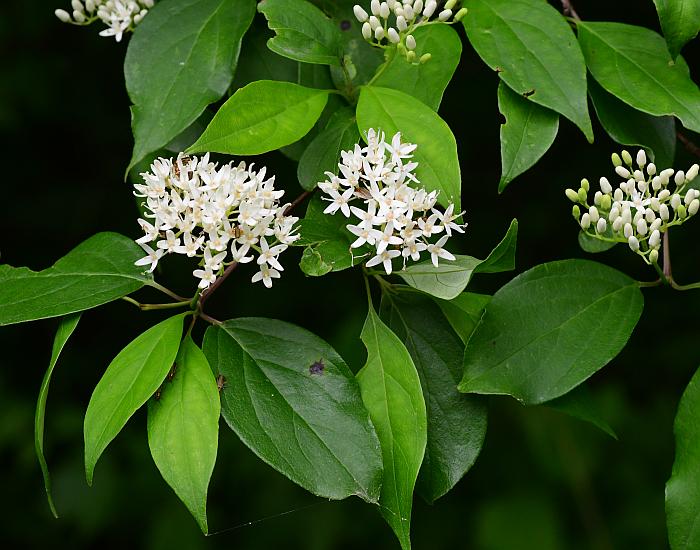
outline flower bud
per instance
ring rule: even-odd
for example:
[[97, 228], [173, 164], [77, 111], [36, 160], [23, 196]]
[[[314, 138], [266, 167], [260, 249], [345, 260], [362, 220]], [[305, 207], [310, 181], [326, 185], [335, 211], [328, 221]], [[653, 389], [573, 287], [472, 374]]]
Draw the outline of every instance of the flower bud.
[[580, 209], [578, 205], [574, 205], [572, 209], [572, 214], [574, 218], [578, 221], [580, 217]]
[[604, 218], [600, 218], [597, 223], [596, 226], [596, 230], [598, 234], [604, 234], [607, 228], [607, 223], [605, 219]]
[[658, 176], [654, 176], [652, 180], [652, 187], [654, 191], [658, 191], [662, 187], [661, 178]]
[[632, 223], [636, 225], [639, 221], [639, 220], [643, 219], [643, 211], [639, 210], [637, 210], [632, 220]]
[[664, 221], [668, 221], [670, 216], [669, 215], [669, 210], [667, 205], [665, 204], [661, 204], [659, 208], [659, 210], [660, 218]]
[[588, 213], [584, 213], [581, 218], [580, 223], [581, 227], [584, 231], [588, 229], [590, 227], [591, 221], [590, 216]]
[[600, 216], [598, 211], [596, 207], [592, 205], [589, 209], [589, 214], [591, 221], [591, 222], [595, 223], [599, 220]]
[[623, 193], [621, 189], [620, 188], [616, 188], [613, 194], [614, 201], [621, 202], [623, 199]]
[[652, 210], [658, 212], [660, 208], [660, 203], [658, 199], [659, 198], [653, 197], [650, 200], [650, 205]]
[[394, 12], [397, 17], [400, 16], [404, 16], [404, 13], [403, 6], [400, 2], [396, 2], [395, 9], [394, 7]]
[[428, 0], [425, 7], [423, 11], [423, 16], [427, 18], [431, 17], [434, 13], [437, 8], [437, 2], [434, 0]]
[[362, 28], [362, 34], [365, 39], [368, 40], [371, 38], [372, 34], [372, 30], [371, 26], [369, 22], [364, 22]]
[[572, 189], [568, 188], [564, 191], [566, 196], [570, 200], [575, 203], [579, 201], [579, 194]]
[[631, 224], [627, 222], [624, 226], [624, 234], [625, 238], [629, 239], [633, 234], [633, 228]]
[[679, 194], [674, 194], [671, 198], [670, 204], [673, 209], [676, 210], [678, 209], [681, 203], [681, 198]]
[[381, 41], [384, 38], [385, 34], [384, 29], [381, 27], [377, 27], [374, 31], [374, 36], [377, 41]]
[[408, 50], [406, 54], [406, 58], [408, 62], [412, 62], [414, 61], [416, 56], [415, 51], [411, 50]]
[[657, 263], [659, 255], [658, 251], [659, 250], [655, 249], [651, 251], [649, 255], [649, 261], [652, 263]]
[[654, 163], [650, 163], [647, 167], [647, 172], [650, 176], [654, 176], [656, 174], [657, 168], [656, 170], [656, 166]]
[[400, 42], [400, 37], [398, 33], [394, 28], [390, 27], [387, 32], [388, 37], [391, 43], [396, 43]]
[[438, 19], [443, 22], [449, 19], [452, 15], [452, 11], [450, 9], [446, 9], [442, 11], [438, 14]]
[[380, 8], [381, 8], [379, 0], [371, 0], [370, 7], [371, 11], [374, 16], [379, 16], [380, 12]]
[[84, 22], [86, 18], [84, 12], [80, 11], [74, 10], [72, 16], [73, 14], [73, 20], [78, 23], [80, 23]]
[[647, 182], [643, 179], [637, 182], [637, 186], [640, 192], [644, 193], [648, 188], [648, 186]]
[[660, 245], [660, 233], [658, 230], [654, 230], [650, 235], [648, 243], [650, 247], [655, 248]]
[[390, 10], [388, 5], [385, 1], [380, 4], [380, 16], [385, 19], [387, 19], [388, 18], [390, 14]]
[[613, 153], [611, 156], [611, 158], [612, 162], [615, 167], [621, 166], [622, 162], [619, 155], [617, 153]]
[[368, 21], [373, 31], [378, 28], [382, 27], [382, 26], [379, 20], [376, 16], [372, 15], [373, 16], [370, 16]]
[[656, 230], [659, 230], [662, 224], [662, 220], [660, 218], [656, 218], [652, 223], [649, 228], [650, 232], [652, 232]]
[[697, 164], [693, 164], [689, 169], [687, 173], [686, 174], [686, 181], [690, 181], [694, 180], [697, 176], [700, 170], [700, 166]]
[[83, 12], [84, 10], [84, 6], [80, 0], [71, 0], [71, 5], [74, 11]]
[[366, 22], [368, 20], [369, 16], [365, 10], [359, 5], [354, 5], [353, 10], [354, 14], [357, 20], [362, 23]]
[[627, 150], [623, 150], [621, 153], [622, 161], [623, 159], [624, 163], [631, 167], [632, 164], [632, 158], [630, 154]]
[[414, 35], [408, 35], [405, 40], [406, 46], [409, 50], [415, 50], [416, 46], [416, 42], [414, 37], [412, 36]]
[[457, 0], [447, 0], [444, 7], [446, 9], [453, 9], [457, 2]]
[[631, 210], [629, 207], [627, 207], [622, 211], [621, 216], [626, 224], [631, 223], [632, 219]]
[[638, 234], [643, 236], [647, 234], [648, 230], [648, 227], [646, 221], [642, 218], [641, 218], [637, 221], [636, 225], [636, 229]]
[[423, 9], [424, 5], [423, 0], [415, 0], [413, 4], [413, 9], [416, 14], [420, 14]]
[[612, 193], [612, 187], [607, 178], [603, 177], [601, 177], [599, 181], [600, 187], [602, 192], [606, 194]]
[[433, 56], [429, 53], [425, 53], [420, 57], [419, 62], [422, 64], [427, 63], [432, 57]]
[[687, 207], [693, 199], [697, 198], [696, 190], [694, 189], [689, 189], [684, 198], [684, 203]]
[[581, 187], [578, 191], [578, 196], [579, 202], [584, 203], [586, 203], [587, 199], [587, 195], [586, 191], [582, 188]]
[[635, 252], [640, 249], [639, 248], [639, 243], [638, 239], [634, 236], [633, 235], [628, 238], [628, 244], [631, 250]]
[[610, 209], [611, 205], [611, 199], [610, 195], [603, 195], [601, 201], [600, 206], [605, 210], [606, 210]]
[[619, 232], [622, 227], [623, 227], [623, 219], [622, 217], [618, 217], [612, 221], [612, 228], [614, 232]]
[[594, 204], [599, 206], [603, 195], [602, 194], [600, 191], [596, 191], [594, 195]]
[[402, 32], [406, 30], [408, 25], [404, 16], [398, 16], [396, 19], [396, 25], [399, 31]]
[[71, 18], [70, 14], [66, 11], [62, 9], [56, 9], [54, 13], [57, 18], [63, 23], [67, 23], [71, 22]]
[[656, 216], [653, 210], [651, 209], [646, 209], [644, 217], [648, 223], [652, 223], [656, 218]]
[[675, 171], [671, 168], [667, 168], [660, 173], [660, 176], [664, 179], [669, 180], [673, 175]]
[[463, 7], [456, 13], [454, 17], [454, 21], [457, 22], [461, 21], [467, 14], [469, 10], [465, 7]]
[[636, 161], [638, 165], [640, 168], [645, 166], [647, 161], [646, 153], [644, 149], [640, 149], [637, 153], [636, 157]]
[[645, 181], [645, 177], [642, 171], [640, 170], [636, 170], [633, 172], [633, 176], [635, 180], [639, 182], [644, 181]]
[[692, 216], [693, 215], [695, 215], [700, 207], [700, 200], [696, 198], [692, 201], [688, 207], [688, 214]]
[[684, 171], [680, 170], [675, 174], [674, 179], [674, 181], [677, 186], [682, 186], [685, 182], [685, 175]]
[[687, 211], [685, 206], [684, 205], [680, 205], [676, 210], [676, 212], [678, 215], [680, 219], [684, 220], [687, 216]]
[[664, 201], [670, 196], [670, 191], [667, 189], [665, 189], [661, 191], [658, 196], [658, 199], [663, 202]]
[[404, 3], [403, 14], [407, 21], [412, 21], [414, 20], [416, 16], [413, 9], [410, 5], [405, 5]]
[[630, 173], [627, 169], [620, 165], [615, 167], [615, 171], [620, 177], [625, 178], [625, 179], [630, 177]]
[[590, 189], [590, 184], [586, 177], [581, 180], [581, 186], [587, 193]]

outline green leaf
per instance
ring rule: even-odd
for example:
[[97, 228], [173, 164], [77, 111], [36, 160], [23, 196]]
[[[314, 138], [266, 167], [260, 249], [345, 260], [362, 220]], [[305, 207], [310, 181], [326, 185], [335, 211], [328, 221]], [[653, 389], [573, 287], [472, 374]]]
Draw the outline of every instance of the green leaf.
[[529, 100], [558, 112], [573, 122], [582, 130], [588, 141], [593, 142], [593, 134], [587, 106], [586, 89], [586, 70], [583, 57], [570, 26], [557, 10], [542, 0], [468, 0], [463, 3], [470, 11], [463, 21], [470, 42], [487, 65], [498, 72], [500, 78], [518, 94], [526, 94]]
[[663, 33], [666, 39], [671, 56], [675, 59], [678, 55], [682, 47], [696, 36], [700, 30], [700, 4], [695, 0], [654, 0], [657, 10]]
[[10, 324], [64, 315], [96, 307], [122, 297], [135, 291], [152, 281], [151, 276], [143, 274], [143, 268], [133, 264], [144, 255], [140, 247], [130, 239], [120, 234], [104, 232], [96, 234], [79, 245], [49, 268], [39, 272], [35, 272], [23, 267], [17, 268], [0, 264], [0, 326]]
[[459, 388], [463, 392], [510, 395], [527, 404], [539, 404], [561, 396], [580, 384], [614, 358], [627, 342], [641, 314], [644, 301], [637, 282], [616, 270], [598, 263], [582, 260], [566, 260], [539, 265], [520, 275], [501, 288], [491, 299], [479, 325], [469, 341], [464, 358], [465, 372]]
[[445, 207], [454, 202], [456, 212], [460, 212], [461, 180], [456, 141], [448, 125], [430, 108], [420, 101], [400, 91], [387, 88], [366, 86], [362, 88], [357, 109], [357, 123], [362, 134], [366, 134], [368, 129], [373, 128], [385, 132], [388, 138], [400, 131], [404, 140], [418, 145], [413, 158], [418, 164], [416, 175], [421, 185], [429, 191], [439, 190], [438, 202]]
[[545, 154], [555, 140], [558, 131], [559, 117], [557, 113], [542, 107], [511, 90], [504, 82], [500, 82], [498, 90], [498, 98], [499, 110], [506, 119], [500, 129], [501, 151], [501, 176], [498, 188], [500, 194], [513, 179], [535, 165], [538, 160]]
[[460, 60], [462, 49], [461, 41], [456, 31], [446, 25], [431, 25], [424, 27], [419, 27], [413, 34], [417, 44], [415, 51], [418, 59], [425, 53], [429, 53], [433, 56], [428, 62], [420, 64], [409, 63], [402, 55], [395, 54], [388, 63], [386, 67], [373, 82], [374, 86], [396, 89], [420, 100], [436, 112], [439, 108], [445, 89], [451, 80]]
[[[578, 242], [582, 250], [589, 253], [599, 253], [604, 252], [614, 247], [618, 242], [603, 241], [592, 236], [581, 229], [578, 234]], [[608, 228], [611, 237], [612, 236], [612, 232], [611, 228]]]
[[277, 320], [258, 318], [241, 318], [224, 322], [220, 327], [210, 327], [206, 332], [203, 349], [215, 372], [224, 375], [225, 383], [222, 393], [222, 415], [231, 428], [251, 450], [272, 467], [314, 494], [328, 499], [341, 499], [355, 494], [368, 502], [376, 502], [379, 496], [382, 466], [379, 443], [368, 414], [363, 405], [360, 390], [347, 365], [332, 347], [315, 335], [299, 327]]
[[298, 140], [308, 133], [318, 119], [326, 104], [329, 91], [308, 88], [287, 82], [269, 81], [262, 80], [254, 82], [240, 89], [221, 107], [197, 142], [188, 149], [189, 152], [202, 152], [207, 151], [224, 153], [234, 155], [256, 155], [275, 150]]
[[630, 146], [643, 147], [646, 151], [648, 156], [657, 166], [661, 170], [673, 166], [676, 144], [676, 138], [675, 119], [671, 116], [657, 117], [646, 114], [633, 108], [605, 91], [595, 80], [589, 79], [589, 93], [595, 109], [602, 126], [612, 139], [619, 143]]
[[432, 296], [446, 300], [452, 300], [462, 293], [475, 273], [493, 273], [511, 270], [514, 268], [514, 261], [518, 227], [517, 220], [513, 219], [505, 236], [502, 240], [485, 260], [481, 260], [465, 255], [455, 255], [455, 261], [441, 261], [437, 269], [429, 259], [410, 265], [396, 273], [411, 286]]
[[176, 367], [163, 386], [158, 399], [149, 400], [147, 427], [149, 447], [154, 461], [164, 479], [173, 489], [197, 521], [204, 534], [208, 533], [206, 507], [208, 486], [217, 457], [219, 416], [221, 407], [216, 382], [206, 358], [188, 335], [183, 341], [177, 354]]
[[676, 444], [675, 457], [671, 476], [666, 485], [666, 511], [669, 540], [672, 550], [691, 550], [697, 548], [700, 544], [700, 460], [700, 424], [697, 420], [700, 416], [700, 369], [695, 374], [684, 392], [680, 402], [674, 424], [674, 431]]
[[618, 439], [617, 435], [603, 416], [596, 406], [591, 393], [586, 385], [582, 384], [573, 390], [560, 397], [545, 403], [546, 407], [562, 412], [580, 420], [590, 423], [614, 439]]
[[164, 146], [194, 122], [209, 104], [221, 99], [231, 83], [239, 55], [242, 37], [248, 28], [255, 12], [255, 2], [251, 0], [232, 2], [225, 0], [163, 0], [150, 10], [147, 17], [138, 25], [129, 43], [124, 68], [127, 89], [132, 103], [132, 125], [135, 143], [129, 169], [148, 154]]
[[577, 22], [578, 36], [589, 69], [593, 76], [603, 88], [634, 108], [654, 116], [673, 115], [680, 119], [685, 127], [700, 133], [700, 91], [690, 77], [684, 62], [673, 62], [662, 37], [650, 29], [619, 23], [597, 22]]
[[340, 65], [340, 30], [323, 12], [306, 0], [263, 0], [258, 5], [258, 11], [264, 14], [271, 29], [275, 31], [276, 35], [267, 42], [269, 49], [280, 55], [302, 62], [315, 64]]
[[314, 189], [318, 183], [327, 180], [326, 172], [337, 173], [341, 151], [352, 149], [354, 145], [359, 142], [360, 138], [355, 119], [353, 108], [348, 107], [336, 111], [330, 119], [325, 129], [320, 132], [306, 148], [299, 161], [297, 174], [300, 185], [306, 190]]
[[452, 489], [474, 463], [481, 449], [486, 434], [487, 416], [486, 402], [479, 396], [468, 396], [460, 393], [456, 387], [461, 377], [463, 360], [464, 345], [438, 307], [429, 297], [421, 295], [409, 288], [398, 286], [398, 295], [385, 294], [382, 299], [381, 317], [404, 344], [411, 356], [419, 375], [427, 412], [427, 445], [416, 488], [420, 495], [431, 504]]
[[[310, 276], [319, 276], [331, 271], [338, 271], [353, 267], [353, 257], [350, 251], [350, 245], [353, 241], [352, 235], [346, 229], [347, 220], [342, 214], [336, 215], [322, 214], [326, 205], [319, 195], [314, 195], [309, 203], [305, 216], [300, 222], [300, 238], [294, 244], [298, 246], [306, 246], [309, 252], [305, 252], [300, 265], [304, 273]], [[355, 256], [363, 255], [363, 248], [355, 251]]]
[[42, 472], [48, 504], [54, 517], [59, 518], [51, 494], [51, 482], [47, 463], [44, 454], [44, 430], [46, 405], [50, 383], [53, 371], [63, 348], [77, 326], [80, 319], [81, 314], [77, 313], [61, 318], [54, 340], [50, 362], [40, 388], [35, 414], [34, 428], [35, 432], [35, 450]]
[[87, 409], [84, 422], [85, 454], [85, 466], [87, 482], [91, 486], [95, 465], [106, 447], [122, 429], [128, 420], [158, 389], [173, 365], [178, 351], [185, 313], [169, 318], [142, 333], [122, 350], [110, 364], [94, 390]]
[[466, 345], [479, 322], [487, 305], [492, 296], [467, 292], [463, 292], [451, 300], [434, 299], [451, 325], [462, 341]]
[[426, 405], [422, 393], [420, 380], [412, 359], [402, 342], [381, 320], [371, 306], [360, 336], [368, 352], [367, 362], [357, 375], [363, 400], [368, 410], [380, 441], [384, 467], [384, 472], [379, 501], [381, 513], [398, 538], [403, 550], [410, 549], [410, 523], [414, 488], [425, 452], [427, 439]]

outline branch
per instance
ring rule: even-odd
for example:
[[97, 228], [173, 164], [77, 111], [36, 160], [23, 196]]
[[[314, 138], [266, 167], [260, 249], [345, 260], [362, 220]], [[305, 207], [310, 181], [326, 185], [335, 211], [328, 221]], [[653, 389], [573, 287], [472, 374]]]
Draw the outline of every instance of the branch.
[[564, 14], [571, 17], [576, 20], [581, 20], [577, 13], [572, 4], [571, 0], [561, 0], [563, 11]]
[[678, 139], [690, 153], [700, 157], [700, 147], [698, 146], [690, 140], [683, 134], [679, 131], [677, 131], [677, 137]]
[[284, 214], [286, 216], [288, 215], [308, 197], [313, 193], [313, 190], [309, 191], [305, 191], [302, 193], [285, 209]]

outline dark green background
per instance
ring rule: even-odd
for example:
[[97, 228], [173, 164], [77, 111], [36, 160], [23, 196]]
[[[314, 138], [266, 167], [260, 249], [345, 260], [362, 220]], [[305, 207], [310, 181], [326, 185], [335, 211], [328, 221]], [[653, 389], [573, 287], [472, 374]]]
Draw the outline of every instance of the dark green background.
[[[55, 319], [0, 329], [0, 546], [7, 548], [51, 547], [90, 548], [397, 548], [393, 536], [375, 509], [354, 498], [338, 503], [315, 499], [255, 458], [223, 424], [221, 428], [219, 457], [210, 488], [209, 522], [212, 532], [239, 527], [206, 539], [159, 475], [147, 451], [144, 411], [139, 412], [101, 458], [91, 490], [84, 482], [82, 460], [82, 418], [92, 390], [111, 358], [135, 335], [162, 317], [120, 302], [86, 313], [57, 368], [48, 404], [46, 450], [54, 481], [54, 496], [61, 520], [50, 517], [33, 448], [33, 417], [36, 395], [49, 357]], [[672, 421], [681, 392], [699, 363], [698, 339], [700, 291], [683, 293], [657, 288], [645, 290], [646, 310], [626, 349], [591, 381], [596, 403], [621, 438], [617, 442], [588, 425], [543, 407], [525, 408], [508, 398], [491, 398], [487, 441], [475, 467], [451, 493], [430, 507], [416, 499], [413, 526], [414, 548], [539, 549], [665, 548], [664, 487], [673, 459]], [[51, 13], [68, 1], [16, 2], [3, 6], [0, 18], [0, 134], [3, 140], [0, 259], [8, 264], [45, 268], [94, 231], [113, 230], [137, 237], [136, 208], [129, 186], [120, 180], [131, 149], [130, 119], [121, 66], [126, 46], [97, 36], [97, 27], [82, 29], [60, 24]], [[593, 181], [612, 172], [608, 159], [615, 146], [596, 123], [596, 143], [590, 146], [570, 122], [562, 120], [559, 138], [541, 163], [499, 195], [499, 116], [496, 103], [497, 78], [466, 44], [461, 64], [440, 111], [457, 136], [464, 184], [462, 197], [470, 228], [453, 246], [483, 258], [516, 216], [520, 221], [518, 272], [548, 260], [588, 256], [577, 248], [577, 233], [563, 189], [586, 175]], [[271, 290], [249, 285], [250, 269], [239, 270], [207, 306], [215, 318], [254, 315], [282, 318], [315, 331], [333, 344], [356, 370], [365, 356], [358, 336], [366, 312], [358, 272], [333, 274], [320, 279], [305, 279], [295, 266], [300, 251], [285, 254], [287, 271]], [[659, 29], [652, 0], [579, 1], [575, 7], [584, 19], [623, 21]], [[674, 271], [681, 284], [700, 279], [697, 245], [700, 226], [696, 221], [673, 233]], [[621, 246], [597, 258], [638, 278], [651, 280], [655, 275]], [[295, 165], [276, 153], [263, 158], [291, 198], [296, 196]], [[168, 261], [159, 279], [184, 294], [194, 289], [185, 262]], [[491, 293], [512, 276], [479, 275], [473, 289]], [[698, 41], [684, 49], [696, 81], [700, 80]], [[694, 160], [679, 146], [676, 167], [686, 169]]]

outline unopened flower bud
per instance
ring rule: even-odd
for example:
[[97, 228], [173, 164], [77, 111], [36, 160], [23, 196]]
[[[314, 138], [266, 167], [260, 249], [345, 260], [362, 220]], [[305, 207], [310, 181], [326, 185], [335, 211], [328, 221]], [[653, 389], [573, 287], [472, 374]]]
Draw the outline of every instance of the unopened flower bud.
[[580, 216], [580, 209], [578, 205], [574, 205], [572, 209], [572, 213], [573, 217], [577, 220], [579, 220]]
[[673, 209], [676, 210], [678, 209], [681, 203], [681, 198], [679, 194], [674, 194], [671, 198], [670, 204]]
[[686, 179], [687, 181], [691, 181], [695, 179], [697, 177], [700, 170], [700, 166], [697, 164], [693, 164], [689, 169], [687, 173], [686, 174]]
[[71, 18], [70, 14], [66, 11], [62, 9], [56, 9], [54, 13], [57, 18], [63, 23], [67, 23], [71, 22]]
[[419, 62], [422, 64], [427, 63], [432, 57], [433, 56], [429, 53], [425, 53], [420, 57]]
[[420, 14], [423, 9], [424, 5], [424, 4], [423, 0], [415, 0], [413, 4], [413, 9], [416, 14]]
[[639, 248], [639, 243], [638, 239], [634, 236], [633, 235], [628, 238], [628, 244], [631, 250], [635, 252], [640, 249]]
[[467, 15], [468, 11], [469, 10], [465, 7], [464, 7], [457, 11], [457, 12], [453, 18], [455, 22], [459, 22], [460, 21]]
[[412, 62], [414, 61], [416, 56], [415, 51], [411, 50], [408, 50], [406, 54], [406, 58], [408, 62]]
[[452, 11], [450, 9], [446, 9], [442, 11], [438, 14], [438, 19], [443, 22], [449, 19], [452, 15]]
[[431, 17], [434, 13], [437, 8], [437, 2], [434, 0], [428, 0], [425, 7], [423, 11], [423, 16], [427, 18]]
[[677, 186], [682, 186], [685, 182], [685, 175], [684, 171], [680, 170], [675, 174], [674, 179], [674, 181]]
[[656, 166], [654, 163], [650, 163], [647, 167], [647, 172], [650, 176], [654, 176], [656, 174], [657, 168], [656, 170]]
[[694, 198], [695, 200], [695, 191], [694, 189], [690, 189], [685, 195], [684, 199], [684, 203], [687, 207]]
[[615, 171], [620, 177], [625, 178], [629, 178], [630, 176], [630, 172], [624, 167], [620, 165], [615, 167]]
[[614, 201], [621, 202], [623, 199], [623, 193], [621, 189], [620, 188], [616, 188], [613, 194]]
[[648, 227], [646, 221], [642, 218], [641, 218], [637, 221], [636, 225], [636, 229], [638, 234], [643, 236], [647, 234], [648, 230]]
[[600, 205], [603, 194], [599, 191], [596, 191], [594, 195], [594, 204], [596, 205]]
[[687, 217], [687, 211], [685, 206], [684, 205], [680, 205], [676, 210], [677, 215], [678, 213], [679, 218], [683, 220]]
[[380, 6], [380, 15], [382, 18], [387, 19], [388, 18], [390, 14], [390, 10], [388, 5], [386, 2], [382, 2]]
[[380, 12], [380, 4], [379, 0], [371, 0], [370, 7], [372, 14], [376, 16], [379, 16]]
[[612, 227], [613, 231], [617, 232], [621, 231], [620, 230], [623, 226], [623, 218], [621, 217], [617, 217], [612, 223]]
[[365, 10], [359, 5], [354, 5], [353, 10], [354, 14], [357, 20], [362, 23], [366, 22], [368, 20], [369, 16]]
[[647, 209], [644, 216], [646, 221], [649, 223], [651, 223], [656, 219], [656, 215], [652, 209]]
[[416, 43], [415, 39], [412, 35], [408, 35], [405, 40], [406, 46], [409, 50], [414, 50], [416, 47]]
[[604, 234], [607, 228], [607, 223], [605, 219], [604, 218], [600, 218], [597, 223], [596, 226], [596, 230], [598, 234]]
[[410, 5], [406, 5], [404, 4], [403, 10], [403, 14], [407, 21], [413, 21], [416, 17], [415, 13], [413, 9]]
[[658, 199], [663, 202], [664, 201], [670, 196], [670, 191], [667, 189], [665, 189], [661, 191], [658, 196]]
[[692, 201], [688, 207], [688, 214], [692, 216], [693, 215], [695, 215], [700, 207], [700, 200], [696, 198]]
[[581, 218], [580, 223], [581, 227], [584, 231], [588, 229], [590, 227], [591, 221], [590, 216], [588, 213], [584, 213]]
[[637, 153], [636, 157], [636, 161], [638, 165], [640, 168], [645, 166], [647, 161], [646, 153], [644, 149], [640, 149]]
[[73, 14], [73, 20], [77, 22], [77, 23], [81, 23], [84, 22], [86, 18], [84, 12], [80, 11], [74, 10], [72, 16]]
[[640, 182], [645, 181], [645, 177], [642, 171], [640, 170], [636, 170], [633, 172], [633, 176], [636, 181]]
[[660, 175], [663, 179], [668, 180], [673, 176], [675, 171], [671, 168], [667, 168], [660, 173]]
[[607, 178], [603, 177], [601, 177], [599, 181], [600, 187], [602, 192], [606, 194], [612, 193], [612, 187]]
[[615, 167], [621, 166], [622, 162], [619, 155], [616, 153], [612, 153], [611, 158], [612, 162]]
[[624, 227], [624, 234], [625, 238], [629, 239], [633, 234], [633, 228], [631, 224], [630, 223], [626, 223]]
[[611, 199], [610, 195], [607, 195], [607, 194], [602, 196], [600, 204], [601, 208], [605, 209], [606, 210], [610, 209], [611, 205]]
[[384, 29], [381, 27], [377, 27], [374, 31], [374, 36], [377, 41], [381, 41], [384, 38], [385, 34]]
[[408, 25], [404, 16], [398, 16], [396, 19], [396, 24], [399, 31], [402, 32], [406, 30]]
[[84, 12], [84, 6], [80, 0], [71, 0], [71, 5], [74, 11]]
[[378, 28], [381, 28], [382, 26], [381, 22], [379, 20], [376, 16], [372, 15], [373, 16], [370, 16], [368, 21], [373, 31]]
[[623, 159], [624, 163], [631, 167], [632, 164], [632, 158], [630, 154], [627, 150], [623, 150], [621, 153], [622, 161]]
[[662, 219], [658, 218], [653, 221], [649, 227], [650, 232], [654, 231], [659, 230], [662, 224]]
[[364, 22], [362, 28], [362, 34], [365, 39], [368, 40], [371, 38], [372, 34], [372, 29], [370, 23], [366, 22]]
[[661, 204], [659, 208], [659, 212], [660, 218], [664, 221], [668, 221], [670, 216], [669, 213], [668, 206], [665, 204]]
[[587, 193], [590, 189], [590, 184], [587, 178], [583, 178], [581, 181], [581, 188], [583, 188]]
[[451, 10], [456, 5], [457, 1], [458, 0], [447, 0], [444, 7], [445, 9], [449, 9]]
[[578, 197], [579, 201], [583, 204], [585, 204], [587, 200], [587, 194], [585, 190], [586, 189], [580, 188], [578, 191]]
[[565, 190], [565, 194], [573, 203], [579, 202], [579, 194], [572, 189], [568, 188]]
[[651, 234], [648, 242], [649, 246], [653, 248], [657, 247], [660, 243], [660, 233], [658, 230], [654, 230]]
[[656, 263], [658, 262], [659, 253], [657, 249], [655, 249], [650, 252], [649, 257], [650, 262], [655, 264]]
[[589, 209], [589, 214], [591, 221], [592, 222], [596, 224], [600, 217], [598, 210], [595, 206], [591, 206]]
[[387, 32], [388, 37], [389, 39], [392, 43], [396, 43], [400, 42], [400, 37], [398, 33], [394, 28], [390, 27]]
[[661, 178], [658, 176], [654, 176], [651, 183], [652, 183], [652, 187], [654, 191], [658, 191], [662, 187]]
[[660, 208], [660, 202], [657, 197], [652, 197], [650, 200], [650, 205], [652, 210], [658, 212]]

